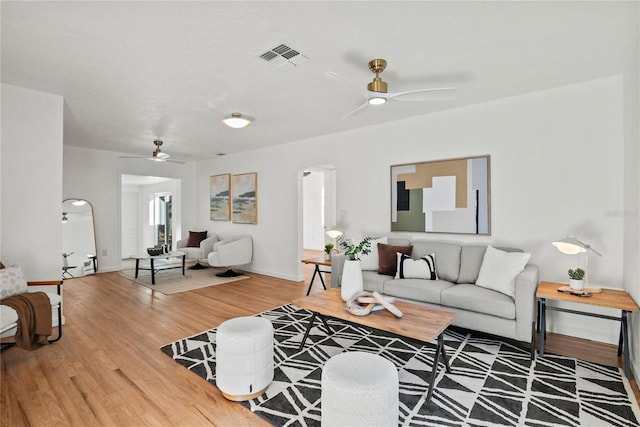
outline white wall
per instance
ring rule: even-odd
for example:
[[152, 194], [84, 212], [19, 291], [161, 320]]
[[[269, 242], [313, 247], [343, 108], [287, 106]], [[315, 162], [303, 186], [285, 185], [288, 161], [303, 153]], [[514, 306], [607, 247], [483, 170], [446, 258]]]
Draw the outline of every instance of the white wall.
[[[625, 288], [638, 304], [640, 304], [640, 161], [640, 126], [639, 122], [640, 112], [640, 30], [638, 25], [634, 26], [635, 34], [629, 34], [630, 40], [634, 41], [627, 56], [628, 62], [624, 77], [624, 124], [625, 156], [624, 169], [625, 173], [624, 202], [624, 209], [615, 214], [624, 221], [624, 282]], [[631, 315], [630, 327], [632, 364], [636, 381], [640, 376], [640, 313], [636, 312]], [[640, 23], [640, 6], [636, 3], [636, 12], [637, 22]]]
[[63, 97], [1, 83], [2, 122], [1, 139], [1, 189], [2, 209], [0, 227], [0, 257], [6, 265], [20, 264], [28, 280], [57, 280], [61, 278], [62, 256], [62, 168], [63, 134]]
[[[420, 237], [459, 241], [490, 242], [519, 247], [532, 253], [532, 262], [540, 266], [540, 279], [567, 282], [566, 270], [583, 261], [559, 253], [550, 243], [570, 233], [576, 234], [603, 253], [603, 258], [591, 260], [592, 283], [622, 288], [623, 222], [609, 213], [623, 207], [623, 110], [622, 79], [618, 76], [559, 88], [353, 131], [316, 138], [254, 152], [227, 156], [198, 163], [197, 218], [219, 234], [249, 233], [253, 235], [255, 248], [253, 271], [293, 280], [302, 280], [300, 264], [301, 230], [301, 170], [312, 164], [335, 164], [338, 221], [348, 238], [390, 231], [390, 196], [389, 167], [393, 164], [491, 154], [491, 194], [492, 236], [476, 236], [416, 234]], [[255, 172], [259, 173], [259, 225], [248, 225], [208, 221], [208, 184], [210, 174]], [[593, 318], [572, 322], [550, 315], [551, 330], [611, 342], [617, 342], [617, 329]], [[278, 168], [272, 168], [265, 158], [278, 159]], [[299, 197], [281, 197], [291, 194]]]
[[188, 162], [184, 164], [152, 162], [141, 159], [120, 159], [121, 153], [88, 149], [71, 146], [64, 146], [64, 198], [84, 198], [93, 204], [96, 233], [96, 241], [99, 263], [99, 272], [119, 270], [120, 266], [121, 238], [120, 234], [121, 174], [157, 176], [179, 179], [181, 183], [181, 206], [182, 216], [181, 220], [183, 235], [190, 228], [196, 226], [195, 205], [195, 168], [193, 163]]

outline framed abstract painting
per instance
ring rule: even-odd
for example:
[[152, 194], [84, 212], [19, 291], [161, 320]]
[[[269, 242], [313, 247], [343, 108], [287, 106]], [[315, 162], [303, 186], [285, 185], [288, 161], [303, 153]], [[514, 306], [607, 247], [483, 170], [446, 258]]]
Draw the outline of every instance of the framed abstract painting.
[[235, 223], [254, 224], [258, 224], [258, 215], [257, 204], [258, 200], [257, 195], [257, 173], [247, 173], [243, 174], [233, 175], [231, 179], [232, 209], [232, 221]]
[[483, 156], [395, 165], [391, 165], [391, 231], [408, 231], [423, 232], [490, 235], [491, 231], [490, 211], [490, 155]]
[[230, 174], [222, 174], [220, 175], [215, 175], [210, 177], [210, 219], [213, 221], [229, 221], [231, 212], [230, 205]]

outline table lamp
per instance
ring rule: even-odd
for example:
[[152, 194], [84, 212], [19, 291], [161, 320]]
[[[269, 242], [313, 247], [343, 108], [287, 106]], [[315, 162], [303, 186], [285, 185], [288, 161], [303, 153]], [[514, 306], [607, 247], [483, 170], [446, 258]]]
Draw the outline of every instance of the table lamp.
[[338, 245], [338, 241], [343, 237], [343, 233], [340, 231], [335, 229], [331, 229], [325, 232], [325, 234], [332, 239], [334, 239], [335, 244], [334, 244], [336, 252], [339, 253]]
[[579, 240], [574, 236], [567, 236], [566, 238], [562, 239], [552, 242], [552, 245], [556, 247], [560, 251], [566, 254], [570, 254], [585, 253], [585, 287], [589, 289], [589, 274], [588, 267], [589, 251], [593, 252], [599, 256], [603, 256], [598, 252], [590, 247], [591, 246]]

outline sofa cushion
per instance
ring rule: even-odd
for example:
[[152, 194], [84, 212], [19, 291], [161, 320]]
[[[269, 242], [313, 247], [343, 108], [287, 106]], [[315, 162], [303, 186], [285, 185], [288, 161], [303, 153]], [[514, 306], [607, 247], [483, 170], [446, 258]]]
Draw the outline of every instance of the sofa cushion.
[[459, 276], [457, 282], [460, 283], [464, 283], [475, 284], [477, 280], [487, 246], [485, 245], [464, 245], [461, 250], [461, 259]]
[[389, 238], [385, 237], [375, 239], [371, 240], [370, 253], [368, 254], [364, 254], [360, 256], [361, 266], [362, 271], [370, 270], [375, 271], [379, 268], [379, 258], [378, 243], [387, 244]]
[[456, 286], [452, 283], [447, 281], [439, 280], [409, 279], [389, 279], [384, 282], [384, 294], [391, 296], [435, 304], [441, 304], [441, 292], [445, 289]]
[[515, 319], [515, 301], [508, 296], [502, 293], [471, 284], [460, 284], [443, 290], [441, 294], [441, 304], [449, 307], [462, 309], [495, 316], [507, 319]]
[[436, 258], [436, 270], [440, 279], [456, 283], [458, 279], [460, 268], [460, 261], [461, 245], [452, 243], [414, 240], [413, 245], [412, 258], [417, 259], [435, 252]]
[[380, 274], [395, 276], [397, 264], [397, 252], [409, 255], [412, 253], [412, 246], [396, 246], [379, 243], [378, 245], [379, 257], [379, 266], [377, 272]]
[[515, 280], [517, 275], [522, 272], [530, 258], [531, 254], [518, 252], [508, 252], [496, 249], [489, 245], [486, 250], [476, 284], [481, 287], [494, 290], [502, 293], [512, 298], [515, 298]]
[[27, 292], [28, 288], [26, 279], [19, 265], [14, 265], [0, 270], [0, 299], [2, 299]]
[[383, 293], [384, 287], [384, 282], [388, 280], [390, 276], [381, 275], [374, 271], [362, 271], [363, 279], [363, 286], [365, 291]]
[[187, 245], [187, 247], [195, 247], [199, 248], [200, 246], [201, 241], [205, 239], [207, 236], [207, 231], [197, 232], [193, 231], [189, 231], [189, 235]]
[[430, 280], [437, 280], [438, 278], [435, 265], [435, 254], [430, 254], [415, 260], [408, 255], [400, 253], [397, 253], [397, 266], [395, 278], [398, 279], [407, 279], [412, 278]]

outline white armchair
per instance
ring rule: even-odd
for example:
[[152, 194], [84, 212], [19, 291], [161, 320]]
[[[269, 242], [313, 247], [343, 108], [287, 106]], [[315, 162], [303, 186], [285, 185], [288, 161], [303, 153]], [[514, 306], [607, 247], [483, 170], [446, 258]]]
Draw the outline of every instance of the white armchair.
[[[58, 341], [62, 336], [61, 280], [49, 281], [27, 282], [19, 266], [3, 268], [2, 263], [0, 263], [0, 299], [10, 298], [28, 292], [34, 292], [39, 291], [45, 287], [50, 288], [56, 287], [52, 292], [45, 292], [51, 305], [52, 313], [52, 323], [51, 327], [57, 327], [57, 335], [55, 339], [49, 339], [48, 342], [51, 343]], [[0, 307], [0, 338], [15, 337], [18, 327], [18, 323], [23, 321], [19, 319], [18, 312], [10, 305], [1, 304]], [[1, 346], [3, 349], [10, 346], [18, 344], [24, 346], [27, 341], [27, 336], [21, 335], [23, 339], [8, 341], [3, 340]], [[26, 324], [22, 323], [22, 334], [27, 333], [24, 329]], [[22, 348], [34, 349], [34, 343], [30, 343], [29, 347]], [[48, 332], [52, 332], [50, 328]]]
[[179, 251], [186, 252], [186, 260], [196, 260], [195, 264], [188, 268], [195, 269], [202, 269], [207, 267], [199, 263], [200, 259], [206, 260], [209, 254], [213, 251], [214, 245], [218, 239], [216, 234], [209, 234], [206, 238], [200, 241], [199, 246], [189, 246], [189, 237], [179, 240], [176, 244], [176, 249]]
[[232, 266], [236, 266], [250, 263], [252, 261], [253, 249], [252, 238], [248, 234], [236, 237], [219, 241], [214, 244], [213, 251], [208, 256], [208, 262], [211, 267], [227, 267], [227, 271], [215, 275], [222, 277], [232, 277], [240, 275], [240, 274], [232, 270]]

